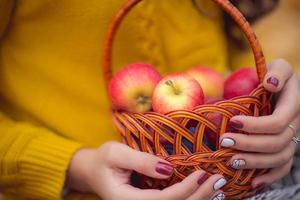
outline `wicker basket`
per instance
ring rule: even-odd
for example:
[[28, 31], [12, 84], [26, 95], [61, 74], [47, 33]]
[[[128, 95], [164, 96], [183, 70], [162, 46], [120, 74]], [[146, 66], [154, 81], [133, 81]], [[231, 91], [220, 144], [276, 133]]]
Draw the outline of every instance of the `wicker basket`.
[[[223, 189], [228, 199], [241, 199], [252, 196], [259, 191], [251, 189], [251, 182], [253, 178], [266, 172], [268, 170], [236, 170], [230, 167], [229, 159], [238, 151], [227, 148], [221, 148], [219, 145], [219, 137], [231, 129], [228, 126], [229, 119], [235, 115], [261, 116], [270, 114], [271, 110], [270, 102], [271, 96], [261, 85], [248, 96], [243, 96], [209, 105], [202, 105], [191, 110], [179, 110], [163, 115], [155, 112], [141, 113], [120, 112], [112, 110], [113, 121], [124, 143], [137, 150], [160, 156], [174, 165], [175, 169], [173, 176], [167, 180], [158, 180], [141, 175], [140, 184], [140, 188], [157, 188], [161, 189], [180, 181], [194, 171], [201, 169], [206, 171], [210, 174], [221, 174], [227, 179], [228, 183]], [[229, 0], [212, 0], [233, 18], [245, 34], [251, 45], [255, 59], [257, 72], [260, 82], [262, 82], [266, 72], [266, 63], [259, 43], [254, 33], [249, 24], [240, 12], [231, 4]], [[107, 85], [112, 77], [112, 70], [111, 62], [113, 41], [120, 24], [124, 18], [137, 3], [141, 2], [141, 0], [128, 0], [120, 9], [111, 22], [104, 45], [103, 60], [103, 74]], [[214, 137], [216, 143], [214, 149], [210, 147], [205, 141], [207, 134]], [[214, 115], [219, 117], [219, 123], [216, 124], [212, 119]], [[196, 129], [192, 132], [190, 131], [191, 123]]]

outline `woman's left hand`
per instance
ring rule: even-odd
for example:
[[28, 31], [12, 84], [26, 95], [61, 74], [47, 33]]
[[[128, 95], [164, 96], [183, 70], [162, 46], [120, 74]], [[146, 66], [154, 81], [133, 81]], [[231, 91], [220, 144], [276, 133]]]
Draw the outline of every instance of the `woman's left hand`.
[[[240, 153], [232, 157], [231, 162], [232, 167], [238, 169], [268, 168], [272, 169], [268, 173], [254, 179], [251, 186], [256, 189], [272, 183], [280, 179], [289, 173], [291, 168], [296, 147], [296, 143], [291, 139], [298, 134], [299, 136], [300, 116], [300, 105], [299, 101], [300, 97], [300, 84], [296, 74], [293, 71], [291, 66], [285, 61], [281, 59], [273, 62], [268, 66], [268, 70], [263, 84], [266, 89], [271, 92], [276, 93], [277, 97], [277, 103], [274, 111], [272, 115], [259, 117], [241, 116], [234, 116], [230, 121], [230, 125], [235, 128], [241, 130], [251, 133], [258, 133], [250, 135], [233, 133], [225, 133], [220, 139], [221, 146], [228, 147], [244, 151], [246, 153]], [[291, 124], [296, 130], [290, 127]]]

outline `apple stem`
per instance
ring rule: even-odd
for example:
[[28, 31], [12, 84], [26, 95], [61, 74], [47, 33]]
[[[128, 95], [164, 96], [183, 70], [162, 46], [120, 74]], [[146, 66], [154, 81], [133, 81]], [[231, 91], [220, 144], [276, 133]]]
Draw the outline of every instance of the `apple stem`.
[[170, 80], [168, 80], [164, 83], [167, 85], [173, 88], [175, 94], [178, 95], [180, 94], [180, 90], [179, 89], [175, 87], [174, 83]]

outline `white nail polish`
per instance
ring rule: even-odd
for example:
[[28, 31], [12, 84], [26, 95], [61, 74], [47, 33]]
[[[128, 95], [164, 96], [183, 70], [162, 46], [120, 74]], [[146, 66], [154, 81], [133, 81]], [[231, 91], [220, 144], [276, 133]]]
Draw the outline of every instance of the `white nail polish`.
[[225, 178], [222, 178], [217, 181], [216, 182], [213, 187], [215, 191], [218, 190], [224, 186], [227, 182]]
[[219, 194], [215, 196], [212, 200], [224, 200], [225, 198], [225, 194], [223, 193], [219, 193]]
[[235, 141], [233, 139], [229, 138], [223, 138], [221, 141], [221, 146], [226, 147], [231, 147], [235, 145]]
[[238, 169], [246, 165], [246, 162], [243, 160], [234, 160], [231, 166], [233, 167], [231, 168]]

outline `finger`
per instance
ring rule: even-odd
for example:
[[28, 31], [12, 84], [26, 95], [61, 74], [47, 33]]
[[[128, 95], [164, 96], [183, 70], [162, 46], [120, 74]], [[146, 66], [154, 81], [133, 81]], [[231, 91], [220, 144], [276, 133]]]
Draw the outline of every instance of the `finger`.
[[121, 199], [129, 200], [136, 199], [139, 197], [138, 199], [143, 200], [159, 200], [163, 199], [168, 200], [180, 200], [185, 199], [189, 196], [196, 191], [199, 186], [198, 182], [200, 178], [201, 179], [206, 179], [208, 178], [207, 174], [204, 171], [200, 170], [202, 171], [197, 171], [193, 173], [187, 177], [182, 181], [162, 190], [158, 190], [148, 189], [144, 190], [136, 188], [130, 185], [124, 184], [126, 185], [121, 185], [120, 187], [115, 189], [120, 194], [120, 198], [116, 195], [115, 199]]
[[293, 72], [293, 70], [290, 64], [286, 61], [282, 59], [277, 59], [279, 60], [275, 60], [268, 65], [268, 70], [264, 80], [263, 84], [266, 89], [271, 92], [277, 92], [281, 91], [281, 90], [287, 81], [292, 76]]
[[[211, 199], [218, 195], [219, 193], [223, 193], [219, 190], [228, 182], [220, 175], [213, 175], [196, 190], [187, 200], [192, 200], [207, 199]], [[220, 195], [218, 196], [222, 196], [224, 195]]]
[[110, 166], [114, 168], [118, 168], [132, 170], [151, 177], [159, 179], [164, 179], [170, 177], [173, 173], [173, 165], [168, 162], [156, 156], [146, 153], [134, 150], [127, 146], [119, 143], [109, 143], [110, 147], [106, 148], [106, 158]]
[[250, 152], [271, 153], [275, 153], [279, 152], [285, 148], [290, 142], [291, 141], [293, 136], [294, 136], [294, 132], [289, 128], [285, 128], [287, 129], [279, 135], [251, 135], [232, 133], [225, 133], [220, 139], [220, 145], [223, 147], [231, 148], [244, 151]]
[[264, 187], [268, 185], [270, 185], [276, 181], [279, 180], [285, 176], [289, 173], [293, 162], [293, 159], [292, 159], [285, 164], [284, 165], [277, 168], [275, 168], [269, 171], [268, 173], [255, 178], [252, 182], [252, 188], [257, 189], [261, 188], [259, 187]]
[[[220, 175], [214, 175], [210, 177], [203, 171], [201, 170], [193, 173], [186, 178], [182, 181], [162, 190], [142, 190], [134, 187], [130, 185], [123, 185], [114, 190], [121, 195], [122, 199], [127, 200], [136, 199], [137, 196], [141, 200], [159, 200], [163, 199], [168, 200], [178, 200], [189, 199], [195, 193], [198, 195], [193, 197], [199, 197], [196, 199], [211, 199], [212, 195], [226, 184], [226, 180]], [[116, 199], [120, 199], [117, 194], [114, 198]], [[200, 192], [199, 188], [202, 188]]]
[[208, 181], [212, 177], [209, 177], [207, 173], [201, 170], [201, 171], [200, 175], [199, 173], [192, 177], [189, 176], [181, 182], [177, 183], [170, 187], [165, 189], [162, 191], [164, 199], [176, 199], [180, 200], [182, 199], [186, 199], [192, 194], [204, 183]]
[[226, 196], [223, 192], [224, 191], [217, 191], [213, 196], [211, 199], [212, 200], [223, 200], [227, 197]]
[[299, 111], [300, 105], [298, 101], [299, 97], [299, 92], [300, 90], [298, 81], [295, 74], [288, 81], [284, 87], [277, 101], [276, 107], [272, 115], [258, 117], [248, 116], [234, 116], [230, 121], [229, 126], [238, 129], [251, 133], [279, 133], [283, 131], [294, 118], [295, 118]]
[[232, 167], [236, 169], [245, 169], [264, 168], [262, 169], [271, 168], [275, 168], [281, 166], [289, 161], [293, 156], [295, 152], [296, 146], [295, 144], [292, 140], [287, 147], [283, 150], [280, 152], [272, 154], [254, 153], [245, 153], [237, 154], [232, 157], [230, 161]]

